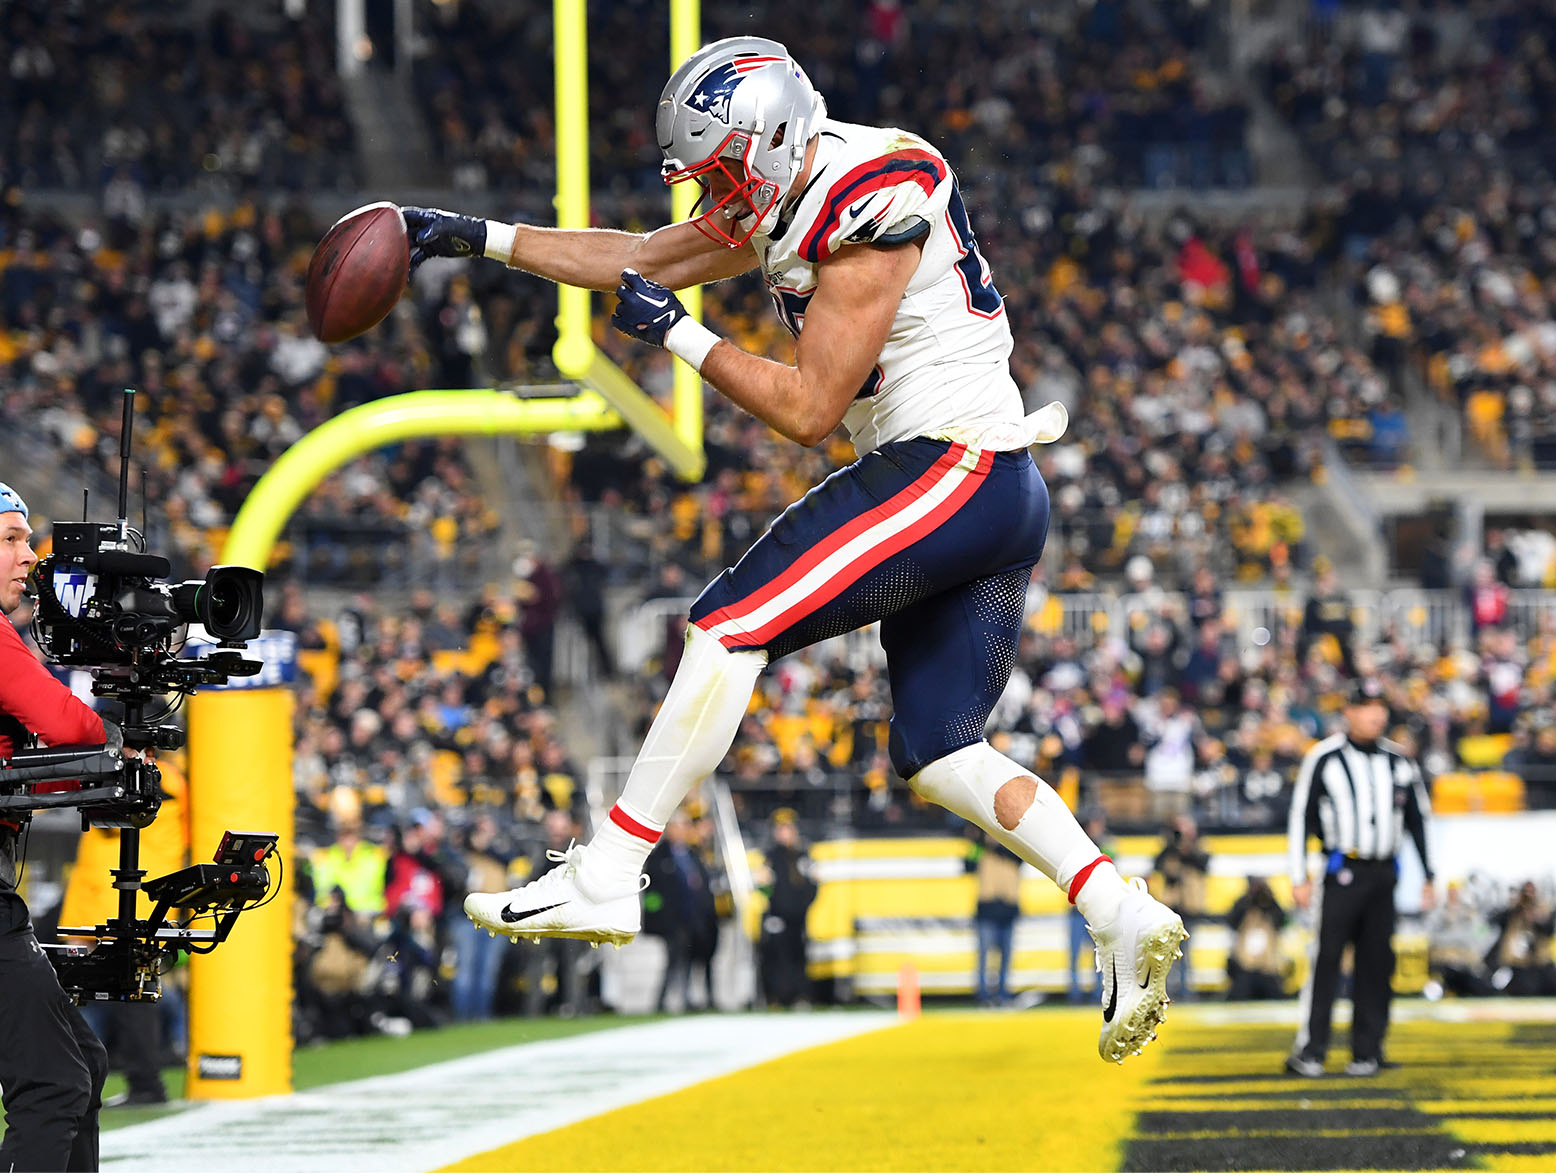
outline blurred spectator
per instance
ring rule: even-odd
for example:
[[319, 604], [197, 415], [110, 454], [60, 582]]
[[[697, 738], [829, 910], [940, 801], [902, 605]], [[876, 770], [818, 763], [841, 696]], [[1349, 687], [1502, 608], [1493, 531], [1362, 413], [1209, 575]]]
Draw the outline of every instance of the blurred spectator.
[[1146, 758], [1140, 730], [1126, 704], [1127, 695], [1115, 691], [1102, 700], [1100, 721], [1084, 739], [1081, 749], [1083, 763], [1092, 770], [1105, 773], [1139, 772]]
[[[1014, 930], [1019, 913], [1021, 859], [984, 831], [972, 840], [964, 864], [966, 871], [976, 875], [977, 899], [973, 921], [976, 939], [975, 956], [975, 992], [978, 1005], [985, 1007], [1003, 1007], [1011, 1002], [1009, 983]], [[990, 956], [996, 953], [999, 959], [996, 980], [991, 989], [989, 982]]]
[[609, 577], [608, 569], [596, 559], [590, 545], [586, 542], [578, 544], [561, 573], [564, 601], [577, 620], [594, 654], [597, 672], [603, 677], [614, 677], [615, 671], [604, 629], [606, 614], [604, 591]]
[[1462, 886], [1451, 882], [1446, 889], [1445, 901], [1427, 915], [1428, 951], [1428, 968], [1434, 977], [1425, 990], [1428, 997], [1441, 996], [1444, 991], [1459, 996], [1492, 995], [1495, 991], [1490, 982], [1485, 959], [1495, 936], [1485, 917], [1465, 900]]
[[[317, 944], [298, 983], [298, 1000], [307, 1035], [332, 1039], [363, 1034], [373, 1028], [371, 1006], [364, 993], [370, 963], [377, 946], [367, 928], [346, 902], [344, 890], [337, 886], [323, 892], [327, 902], [321, 909], [317, 929]], [[388, 1023], [398, 1029], [401, 1023]]]
[[1541, 902], [1536, 885], [1530, 880], [1520, 886], [1510, 906], [1491, 915], [1491, 923], [1498, 931], [1497, 937], [1488, 954], [1487, 964], [1491, 971], [1491, 985], [1498, 993], [1516, 996], [1556, 996], [1556, 967], [1552, 960], [1552, 938], [1556, 925], [1551, 909]]
[[332, 896], [338, 891], [342, 902], [348, 911], [368, 917], [384, 912], [387, 856], [384, 848], [364, 839], [360, 823], [347, 819], [339, 824], [336, 842], [315, 853], [312, 860], [313, 881], [316, 892]]
[[1531, 790], [1531, 807], [1549, 807], [1538, 802], [1545, 797], [1556, 797], [1556, 724], [1547, 719], [1536, 726], [1525, 723], [1515, 724], [1515, 743], [1503, 762], [1503, 768], [1525, 780]]
[[[487, 935], [468, 918], [458, 917], [451, 923], [457, 963], [452, 992], [452, 1012], [456, 1020], [482, 1020], [490, 1018], [493, 1012], [501, 965], [509, 944], [507, 940]], [[506, 889], [509, 884], [508, 863], [514, 855], [502, 841], [497, 821], [489, 811], [477, 816], [466, 836], [464, 860], [467, 872], [464, 887], [468, 893]]]
[[1332, 566], [1326, 563], [1318, 568], [1314, 589], [1305, 605], [1297, 658], [1300, 663], [1306, 663], [1315, 644], [1319, 644], [1326, 661], [1340, 666], [1347, 676], [1354, 676], [1353, 650], [1354, 628], [1351, 599], [1339, 589], [1337, 576]]
[[553, 695], [553, 661], [555, 623], [562, 604], [562, 585], [558, 575], [536, 550], [533, 543], [525, 541], [514, 561], [513, 569], [520, 608], [519, 631], [523, 637], [525, 651], [537, 683], [548, 700]]
[[[1199, 842], [1197, 825], [1193, 817], [1182, 813], [1174, 819], [1166, 834], [1166, 844], [1153, 861], [1152, 875], [1158, 881], [1153, 893], [1179, 913], [1189, 928], [1203, 920], [1207, 910], [1207, 883], [1211, 859]], [[1192, 996], [1189, 959], [1186, 953], [1182, 966], [1173, 970], [1175, 997], [1181, 999]]]
[[718, 871], [714, 856], [712, 820], [705, 816], [692, 823], [691, 851], [695, 858], [694, 868], [702, 877], [704, 885], [693, 885], [691, 898], [689, 955], [692, 973], [701, 979], [703, 997], [700, 1004], [692, 1002], [690, 984], [687, 989], [687, 1008], [694, 1011], [708, 1011], [716, 1008], [714, 993], [714, 962], [720, 938], [720, 900], [722, 896], [727, 904], [727, 882]]
[[807, 916], [817, 893], [809, 856], [801, 841], [794, 812], [780, 809], [771, 817], [772, 844], [766, 851], [766, 880], [760, 888], [768, 900], [763, 917], [758, 952], [762, 998], [768, 1007], [807, 1006], [809, 997]]
[[[533, 1017], [549, 1012], [561, 1017], [574, 1017], [584, 1011], [585, 989], [583, 972], [585, 951], [582, 941], [549, 937], [528, 946], [524, 953], [525, 1015]], [[570, 812], [553, 810], [546, 814], [543, 822], [544, 840], [537, 845], [532, 857], [531, 879], [545, 872], [575, 841], [580, 831]]]
[[[1156, 697], [1156, 707], [1143, 727], [1146, 750], [1144, 765], [1145, 783], [1159, 814], [1183, 814], [1190, 805], [1189, 793], [1195, 762], [1195, 746], [1200, 727], [1199, 718], [1183, 706], [1175, 689], [1165, 688]], [[1169, 903], [1181, 914], [1183, 909], [1176, 903]]]
[[441, 1007], [434, 1005], [434, 988], [438, 981], [439, 956], [434, 915], [421, 901], [412, 897], [394, 911], [389, 932], [376, 949], [370, 968], [374, 1008], [369, 1021], [382, 1032], [398, 1035], [401, 1027], [430, 1028], [445, 1022], [446, 1015]]
[[1501, 627], [1507, 620], [1509, 599], [1507, 585], [1496, 580], [1494, 565], [1488, 560], [1480, 560], [1475, 565], [1472, 582], [1464, 588], [1473, 632], [1478, 633], [1485, 629]]
[[391, 831], [390, 850], [386, 867], [386, 881], [383, 898], [384, 910], [396, 916], [405, 911], [417, 910], [425, 912], [435, 920], [441, 915], [444, 904], [443, 882], [435, 859], [425, 846], [423, 824], [414, 821], [403, 828]]
[[1279, 944], [1280, 932], [1287, 920], [1287, 915], [1276, 899], [1267, 881], [1261, 877], [1250, 876], [1244, 893], [1234, 903], [1226, 917], [1233, 937], [1227, 965], [1228, 986], [1227, 999], [1233, 1001], [1279, 999], [1284, 995], [1283, 960]]

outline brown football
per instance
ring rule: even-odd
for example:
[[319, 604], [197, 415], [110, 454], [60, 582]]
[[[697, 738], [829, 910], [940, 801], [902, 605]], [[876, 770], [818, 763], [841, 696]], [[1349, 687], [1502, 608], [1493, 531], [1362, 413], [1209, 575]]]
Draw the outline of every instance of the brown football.
[[364, 333], [382, 321], [394, 307], [405, 288], [409, 275], [409, 239], [402, 211], [391, 202], [379, 202], [352, 211], [335, 223], [316, 247], [308, 268], [305, 287], [307, 316], [314, 335], [325, 343], [339, 343]]

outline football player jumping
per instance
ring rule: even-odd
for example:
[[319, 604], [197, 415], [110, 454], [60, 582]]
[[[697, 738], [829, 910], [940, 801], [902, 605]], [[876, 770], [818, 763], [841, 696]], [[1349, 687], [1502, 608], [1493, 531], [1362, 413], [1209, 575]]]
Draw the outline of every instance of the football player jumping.
[[[417, 264], [428, 256], [485, 256], [559, 283], [616, 293], [615, 327], [683, 358], [725, 397], [797, 443], [814, 446], [843, 424], [859, 457], [784, 511], [740, 561], [708, 585], [691, 609], [685, 654], [610, 818], [586, 846], [571, 848], [548, 874], [512, 892], [469, 895], [464, 910], [478, 925], [501, 934], [625, 943], [639, 931], [641, 866], [687, 791], [717, 767], [733, 741], [758, 676], [771, 659], [879, 620], [894, 706], [889, 749], [894, 768], [920, 794], [980, 826], [1057, 883], [1084, 915], [1096, 941], [1104, 1007], [1100, 1055], [1118, 1062], [1153, 1039], [1167, 1003], [1164, 980], [1186, 934], [1181, 918], [1117, 872], [1048, 784], [983, 740], [985, 724], [1012, 671], [1030, 574], [1044, 547], [1050, 513], [1047, 489], [1026, 447], [1059, 438], [1068, 420], [1059, 403], [1027, 415], [1007, 364], [1013, 343], [1003, 301], [977, 243], [953, 172], [934, 146], [909, 133], [830, 120], [821, 97], [781, 43], [743, 36], [703, 47], [669, 78], [655, 116], [665, 182], [701, 185], [701, 215], [645, 234], [504, 224], [432, 209], [405, 208]], [[748, 353], [687, 316], [673, 291], [759, 269], [797, 349], [793, 366]]]

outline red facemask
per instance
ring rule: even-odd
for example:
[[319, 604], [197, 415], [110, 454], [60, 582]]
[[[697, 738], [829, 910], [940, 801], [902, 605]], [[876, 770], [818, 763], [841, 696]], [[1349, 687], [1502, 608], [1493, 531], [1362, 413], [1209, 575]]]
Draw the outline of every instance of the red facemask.
[[[733, 130], [707, 158], [689, 167], [663, 173], [664, 182], [669, 186], [693, 178], [701, 185], [704, 194], [692, 211], [702, 210], [691, 222], [706, 236], [732, 249], [741, 247], [753, 236], [764, 217], [778, 201], [778, 186], [751, 174], [746, 161], [752, 145], [751, 134]], [[727, 194], [711, 205], [713, 193], [708, 181], [720, 174], [732, 185]], [[750, 229], [741, 230], [741, 223], [749, 218]]]

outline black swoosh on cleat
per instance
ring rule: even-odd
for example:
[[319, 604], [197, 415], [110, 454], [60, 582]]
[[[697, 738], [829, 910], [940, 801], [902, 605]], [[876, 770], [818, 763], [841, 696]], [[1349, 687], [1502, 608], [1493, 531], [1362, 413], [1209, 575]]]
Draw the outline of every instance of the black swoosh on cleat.
[[1103, 1013], [1105, 1023], [1111, 1023], [1117, 1007], [1118, 993], [1116, 959], [1112, 963], [1113, 986], [1108, 1002]]
[[521, 912], [514, 912], [510, 906], [506, 905], [500, 913], [500, 917], [506, 922], [515, 923], [523, 920], [554, 909], [564, 904], [564, 901]]

